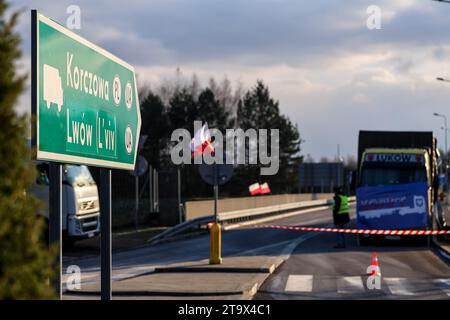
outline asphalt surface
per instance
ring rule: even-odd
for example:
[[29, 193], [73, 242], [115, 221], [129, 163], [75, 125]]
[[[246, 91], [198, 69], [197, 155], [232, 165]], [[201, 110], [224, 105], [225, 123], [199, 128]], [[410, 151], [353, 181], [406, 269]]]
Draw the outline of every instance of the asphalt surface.
[[[223, 232], [222, 239], [222, 255], [225, 260], [227, 256], [265, 255], [270, 256], [284, 256], [286, 260], [264, 283], [254, 298], [259, 299], [412, 299], [449, 299], [450, 289], [450, 265], [433, 249], [428, 248], [426, 244], [410, 246], [401, 243], [388, 246], [364, 247], [357, 246], [356, 236], [347, 235], [347, 249], [334, 249], [335, 234], [313, 233], [275, 229], [262, 229], [251, 227], [245, 227]], [[113, 288], [114, 281], [146, 273], [156, 267], [174, 263], [204, 259], [209, 258], [209, 236], [205, 234], [188, 239], [118, 252], [113, 254]], [[100, 258], [91, 254], [89, 256], [63, 257], [63, 270], [74, 263], [82, 269], [82, 283], [99, 283]], [[269, 224], [322, 226], [331, 225], [331, 211], [327, 209], [313, 212], [309, 212], [272, 222]], [[377, 251], [381, 272], [381, 290], [367, 290], [365, 272], [370, 263], [372, 251]], [[63, 282], [68, 276], [63, 274]]]
[[[370, 245], [358, 246], [357, 239], [355, 235], [346, 235], [347, 247], [343, 249], [333, 249], [336, 242], [336, 235], [328, 233], [319, 233], [298, 246], [284, 263], [266, 280], [254, 299], [425, 299], [450, 299], [450, 268], [448, 262], [440, 256], [436, 249], [428, 247], [426, 241], [414, 242], [392, 240]], [[376, 252], [381, 273], [380, 279], [380, 287], [371, 289], [367, 285], [368, 278], [367, 269], [371, 262], [373, 252]], [[376, 279], [369, 279], [371, 283]]]

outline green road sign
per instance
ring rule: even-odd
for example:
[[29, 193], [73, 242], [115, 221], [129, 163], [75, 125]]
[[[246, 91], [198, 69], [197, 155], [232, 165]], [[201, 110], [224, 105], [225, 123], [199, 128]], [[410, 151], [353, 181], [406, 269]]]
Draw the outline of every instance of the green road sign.
[[121, 169], [133, 170], [137, 152], [141, 121], [134, 67], [62, 26], [37, 12], [33, 27], [33, 79], [32, 110], [36, 117], [34, 142], [37, 148], [37, 159], [69, 163], [74, 163]]

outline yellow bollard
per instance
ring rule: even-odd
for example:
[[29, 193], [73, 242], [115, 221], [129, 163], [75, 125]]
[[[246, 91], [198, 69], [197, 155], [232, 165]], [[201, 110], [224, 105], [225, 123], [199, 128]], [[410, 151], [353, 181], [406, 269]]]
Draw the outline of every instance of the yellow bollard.
[[222, 264], [221, 251], [221, 229], [220, 224], [216, 223], [214, 223], [211, 228], [210, 231], [210, 264]]

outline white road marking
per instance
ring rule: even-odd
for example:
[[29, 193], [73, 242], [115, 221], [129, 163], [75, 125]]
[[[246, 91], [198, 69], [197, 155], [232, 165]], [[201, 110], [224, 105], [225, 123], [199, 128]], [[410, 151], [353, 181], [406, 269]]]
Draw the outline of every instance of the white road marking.
[[393, 295], [403, 295], [410, 296], [415, 294], [411, 291], [407, 289], [408, 285], [408, 279], [402, 278], [384, 278], [384, 280], [387, 284], [390, 291]]
[[340, 277], [337, 279], [337, 283], [338, 293], [341, 294], [351, 294], [365, 292], [365, 288], [361, 277], [359, 276], [350, 276], [348, 277]]
[[288, 279], [286, 284], [285, 291], [290, 292], [312, 292], [313, 276], [311, 275], [289, 275]]
[[[281, 242], [275, 243], [247, 250], [232, 254], [234, 256], [263, 255], [268, 253], [266, 252], [272, 252], [269, 250], [280, 246], [284, 246], [283, 250], [279, 255], [284, 261], [289, 259], [292, 253], [296, 247], [305, 241], [310, 239], [319, 235], [319, 233], [309, 232], [300, 237], [294, 240], [286, 240]], [[325, 227], [329, 227], [332, 225], [328, 225]]]

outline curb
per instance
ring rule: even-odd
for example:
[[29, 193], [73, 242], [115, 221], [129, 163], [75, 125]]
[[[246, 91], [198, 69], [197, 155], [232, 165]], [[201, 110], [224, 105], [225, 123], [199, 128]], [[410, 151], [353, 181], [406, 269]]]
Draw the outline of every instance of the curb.
[[[217, 296], [242, 295], [246, 293], [244, 290], [229, 291], [207, 292], [189, 292], [161, 291], [154, 291], [140, 290], [138, 291], [113, 291], [111, 296], [115, 296], [130, 297], [137, 296], [141, 297], [152, 296], [165, 297], [163, 296], [172, 297], [194, 297]], [[67, 290], [63, 292], [63, 295], [76, 296], [100, 296], [100, 291], [85, 291]]]
[[[280, 264], [281, 265], [285, 260], [281, 258], [276, 262], [272, 263], [268, 266], [262, 267], [236, 267], [214, 266], [179, 266], [167, 267], [163, 266], [155, 267], [150, 270], [146, 272], [141, 273], [122, 278], [116, 281], [124, 281], [154, 274], [169, 273], [237, 273], [260, 274], [272, 274]], [[229, 257], [224, 257], [225, 259]]]
[[152, 273], [197, 273], [195, 272], [203, 273], [201, 272], [208, 273], [267, 273], [271, 274], [276, 268], [276, 264], [273, 264], [268, 267], [257, 267], [253, 268], [237, 267], [182, 267], [184, 266], [176, 267], [167, 267], [155, 268]]
[[[264, 279], [259, 279], [256, 282], [254, 278], [263, 276], [265, 274], [260, 274], [254, 277], [248, 286], [244, 284], [238, 290], [222, 291], [205, 291], [201, 292], [183, 291], [158, 291], [142, 290], [132, 291], [120, 290], [112, 292], [112, 296], [119, 297], [175, 297], [183, 298], [196, 297], [221, 297], [223, 298], [231, 296], [237, 296], [233, 299], [246, 299], [250, 300], [256, 294], [259, 287], [271, 273], [267, 273]], [[66, 290], [62, 294], [68, 296], [91, 297], [96, 297], [100, 296], [100, 291], [88, 291]]]

